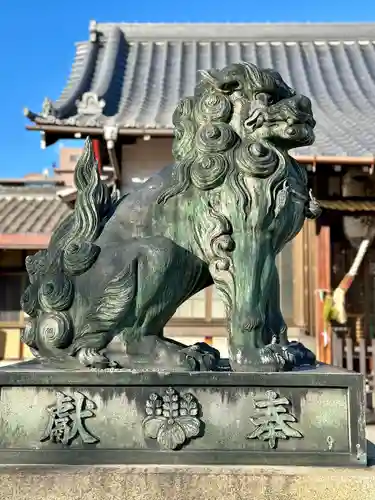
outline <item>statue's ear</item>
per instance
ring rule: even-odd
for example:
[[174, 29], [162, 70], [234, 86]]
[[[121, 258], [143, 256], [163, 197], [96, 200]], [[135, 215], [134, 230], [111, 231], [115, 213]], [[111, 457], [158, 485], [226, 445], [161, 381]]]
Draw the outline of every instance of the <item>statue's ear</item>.
[[198, 70], [198, 73], [202, 82], [203, 81], [210, 83], [215, 86], [218, 84], [220, 71], [216, 69], [211, 69], [209, 70]]
[[216, 89], [224, 93], [231, 93], [236, 90], [238, 90], [241, 86], [237, 79], [232, 80], [225, 77], [227, 76], [222, 71], [215, 69], [209, 70], [200, 70], [199, 73], [201, 77], [201, 83], [207, 83], [211, 85]]
[[274, 80], [281, 81], [282, 81], [282, 77], [281, 77], [280, 73], [272, 68], [267, 68], [263, 69], [263, 71], [268, 73], [276, 79]]

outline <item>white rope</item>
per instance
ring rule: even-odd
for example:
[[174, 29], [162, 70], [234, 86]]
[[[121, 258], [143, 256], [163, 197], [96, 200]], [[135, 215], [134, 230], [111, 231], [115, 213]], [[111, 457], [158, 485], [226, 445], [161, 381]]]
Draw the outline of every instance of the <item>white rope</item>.
[[359, 268], [361, 264], [369, 246], [371, 241], [370, 239], [367, 239], [362, 241], [359, 248], [353, 263], [349, 270], [348, 275], [352, 276], [356, 276]]

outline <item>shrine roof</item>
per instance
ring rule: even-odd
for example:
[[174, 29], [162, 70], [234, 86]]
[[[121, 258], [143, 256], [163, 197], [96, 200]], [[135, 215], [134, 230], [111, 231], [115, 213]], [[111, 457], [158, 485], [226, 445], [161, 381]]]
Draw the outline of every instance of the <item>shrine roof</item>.
[[18, 185], [11, 186], [7, 183], [0, 182], [0, 248], [43, 248], [47, 246], [52, 233], [57, 224], [71, 211], [68, 205], [62, 201], [58, 195], [58, 186], [48, 185], [33, 186], [29, 185]]
[[41, 128], [51, 125], [81, 129], [89, 127], [102, 129], [106, 126], [114, 126], [123, 134], [172, 134], [172, 113], [179, 99], [192, 93], [197, 80], [197, 69], [220, 68], [230, 63], [245, 60], [263, 67], [272, 67], [278, 70], [286, 81], [299, 91], [312, 99], [314, 113], [317, 121], [316, 142], [312, 147], [298, 149], [298, 154], [323, 156], [323, 155], [356, 157], [373, 155], [375, 149], [374, 130], [375, 100], [375, 23], [347, 24], [149, 24], [98, 23], [91, 22], [88, 41], [76, 43], [76, 53], [69, 78], [59, 98], [55, 101], [45, 100], [41, 114], [26, 110], [27, 117]]

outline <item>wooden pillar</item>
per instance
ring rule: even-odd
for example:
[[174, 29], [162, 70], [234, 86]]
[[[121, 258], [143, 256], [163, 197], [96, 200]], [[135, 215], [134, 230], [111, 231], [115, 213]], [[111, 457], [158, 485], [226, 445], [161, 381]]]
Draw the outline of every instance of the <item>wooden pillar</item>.
[[[213, 287], [211, 286], [205, 289], [205, 321], [209, 324], [212, 320], [212, 313]], [[212, 336], [205, 336], [204, 340], [207, 344], [212, 345], [213, 341]]]
[[303, 238], [304, 262], [304, 276], [305, 288], [304, 293], [308, 295], [304, 305], [305, 307], [305, 315], [308, 332], [315, 337], [316, 329], [315, 321], [316, 322], [315, 312], [316, 304], [316, 252], [317, 248], [316, 241], [317, 236], [316, 231], [316, 220], [307, 220], [304, 225]]
[[207, 322], [211, 322], [212, 320], [212, 316], [213, 296], [213, 286], [212, 286], [205, 288], [205, 321]]
[[304, 241], [304, 234], [305, 230], [305, 226], [295, 238], [292, 245], [293, 265], [293, 324], [299, 328], [306, 329], [307, 325], [305, 311], [305, 305], [308, 298], [308, 290], [305, 275]]
[[[25, 345], [21, 340], [21, 336], [20, 334], [19, 347], [19, 360], [23, 360], [25, 356]], [[23, 329], [25, 326], [25, 315], [23, 311], [20, 311], [20, 329]], [[22, 285], [22, 294], [25, 289], [26, 289], [28, 281], [28, 277], [25, 275], [23, 276]], [[27, 254], [26, 250], [22, 250], [22, 259], [23, 267], [26, 260]]]
[[320, 296], [319, 291], [331, 291], [331, 252], [330, 227], [322, 225], [321, 226], [318, 221], [317, 226], [318, 233], [316, 239], [316, 291], [315, 295], [316, 311], [316, 326], [317, 356], [319, 361], [332, 364], [332, 337], [330, 325], [325, 325], [323, 311], [323, 303]]
[[98, 169], [100, 175], [102, 172], [102, 163], [100, 147], [100, 140], [98, 139], [92, 139], [93, 149], [95, 157], [98, 163]]

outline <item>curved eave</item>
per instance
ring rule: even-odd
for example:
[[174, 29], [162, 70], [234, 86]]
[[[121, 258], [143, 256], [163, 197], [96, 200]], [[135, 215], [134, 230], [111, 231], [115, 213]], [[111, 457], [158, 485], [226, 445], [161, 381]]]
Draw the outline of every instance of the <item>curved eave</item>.
[[98, 43], [94, 41], [82, 43], [76, 44], [76, 49], [75, 56], [71, 71], [66, 85], [61, 93], [60, 97], [55, 102], [50, 101], [51, 110], [47, 109], [46, 114], [49, 110], [52, 116], [59, 119], [63, 119], [70, 116], [76, 112], [76, 104], [85, 92], [89, 90], [96, 66], [96, 61], [98, 53]]
[[119, 86], [116, 77], [116, 67], [126, 60], [126, 51], [124, 35], [119, 27], [115, 26], [99, 39], [99, 34], [92, 30], [89, 42], [77, 43], [74, 61], [66, 84], [59, 98], [55, 102], [45, 97], [42, 113], [35, 113], [26, 107], [24, 111], [25, 116], [36, 124], [73, 124], [75, 117], [88, 111], [88, 115], [95, 114], [96, 110], [101, 114], [111, 115], [111, 110], [107, 103], [109, 94], [116, 94], [116, 86]]
[[36, 113], [28, 108], [24, 108], [24, 115], [31, 121], [38, 124], [47, 123], [52, 123], [70, 116], [76, 114], [76, 103], [83, 93], [89, 89], [92, 76], [96, 64], [97, 48], [97, 44], [92, 42], [76, 44], [76, 50], [74, 59], [69, 76], [59, 98], [53, 101], [48, 98], [44, 99], [41, 113]]

